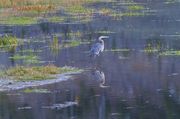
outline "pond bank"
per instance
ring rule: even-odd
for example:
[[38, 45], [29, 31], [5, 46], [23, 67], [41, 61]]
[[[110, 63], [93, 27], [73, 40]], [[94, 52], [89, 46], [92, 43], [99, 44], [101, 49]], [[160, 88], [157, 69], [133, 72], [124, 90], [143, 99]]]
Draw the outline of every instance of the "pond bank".
[[56, 75], [56, 78], [52, 79], [43, 80], [29, 81], [21, 81], [6, 79], [0, 79], [0, 92], [6, 91], [10, 91], [22, 89], [30, 87], [34, 87], [39, 86], [50, 84], [57, 83], [63, 81], [69, 80], [74, 78], [73, 75], [81, 73], [81, 71], [77, 72], [70, 72]]

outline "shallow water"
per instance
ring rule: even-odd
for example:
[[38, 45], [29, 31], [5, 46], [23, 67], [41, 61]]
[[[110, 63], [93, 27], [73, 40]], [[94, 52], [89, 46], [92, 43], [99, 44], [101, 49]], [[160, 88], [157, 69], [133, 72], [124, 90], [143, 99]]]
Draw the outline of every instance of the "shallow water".
[[[153, 11], [153, 15], [145, 16], [139, 16], [123, 17], [120, 19], [113, 19], [107, 16], [97, 16], [92, 22], [80, 24], [80, 23], [69, 24], [47, 23], [43, 23], [38, 25], [22, 26], [0, 26], [0, 33], [3, 34], [9, 32], [15, 35], [19, 38], [33, 41], [41, 39], [41, 42], [33, 42], [20, 46], [13, 52], [0, 52], [0, 63], [2, 68], [13, 66], [19, 64], [26, 64], [21, 60], [13, 60], [8, 57], [12, 56], [24, 49], [42, 50], [42, 52], [36, 52], [43, 64], [49, 64], [50, 62], [58, 66], [65, 66], [63, 65], [73, 66], [85, 69], [85, 72], [74, 76], [74, 78], [67, 81], [35, 88], [40, 91], [34, 92], [33, 90], [29, 92], [22, 90], [18, 91], [6, 92], [0, 94], [0, 118], [5, 119], [22, 119], [20, 118], [29, 119], [88, 119], [170, 119], [180, 119], [180, 69], [179, 56], [173, 55], [169, 56], [159, 55], [159, 52], [145, 52], [144, 50], [148, 43], [161, 44], [162, 52], [166, 49], [180, 50], [180, 15], [179, 13], [180, 3], [165, 4], [163, 1], [155, 3], [149, 2], [142, 3]], [[70, 48], [66, 48], [53, 52], [49, 47], [49, 43], [52, 39], [53, 34], [58, 35], [59, 42], [66, 40], [70, 40], [79, 38], [83, 41], [90, 41], [101, 35], [107, 35], [111, 37], [105, 41], [105, 51], [98, 57], [94, 59], [89, 57], [87, 53], [91, 46], [91, 44], [83, 44], [79, 46]], [[69, 33], [79, 32], [83, 35], [78, 37]], [[124, 6], [120, 4], [115, 6], [116, 9]], [[110, 49], [119, 49], [119, 51], [114, 51]], [[19, 54], [23, 55], [24, 53], [20, 52]]]

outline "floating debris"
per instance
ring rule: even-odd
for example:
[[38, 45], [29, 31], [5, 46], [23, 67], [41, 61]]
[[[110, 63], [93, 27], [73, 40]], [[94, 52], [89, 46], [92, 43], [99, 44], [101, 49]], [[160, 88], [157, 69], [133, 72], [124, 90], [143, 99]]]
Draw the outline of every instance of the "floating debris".
[[136, 107], [134, 107], [127, 107], [124, 109], [132, 109]]
[[157, 92], [159, 92], [163, 91], [163, 89], [156, 89]]
[[115, 116], [122, 115], [120, 113], [111, 113], [111, 116]]
[[121, 56], [117, 57], [121, 60], [125, 60], [130, 58], [122, 56]]
[[78, 105], [78, 103], [76, 102], [66, 102], [62, 104], [54, 104], [51, 106], [44, 106], [41, 108], [48, 109], [54, 109], [58, 110], [68, 107], [76, 105]]
[[95, 97], [99, 97], [101, 95], [97, 94], [95, 95], [93, 96]]
[[28, 106], [24, 107], [18, 107], [18, 110], [28, 110], [33, 108], [29, 106]]
[[108, 49], [110, 50], [106, 50], [104, 51], [117, 52], [129, 52], [131, 50], [129, 49]]
[[169, 77], [172, 76], [176, 76], [180, 74], [178, 73], [173, 73], [168, 75]]

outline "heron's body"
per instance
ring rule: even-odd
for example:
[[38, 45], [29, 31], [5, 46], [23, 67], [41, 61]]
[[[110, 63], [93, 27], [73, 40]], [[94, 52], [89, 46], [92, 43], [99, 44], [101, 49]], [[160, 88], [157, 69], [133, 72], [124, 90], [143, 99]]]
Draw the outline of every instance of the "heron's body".
[[92, 55], [97, 56], [101, 53], [99, 52], [103, 52], [104, 48], [104, 44], [100, 43], [97, 43], [93, 45], [90, 51]]
[[92, 47], [90, 51], [91, 54], [89, 55], [96, 57], [94, 56], [99, 56], [100, 53], [104, 51], [104, 41], [101, 39], [106, 38], [108, 38], [108, 36], [100, 36], [98, 40], [97, 39], [97, 43], [95, 43]]

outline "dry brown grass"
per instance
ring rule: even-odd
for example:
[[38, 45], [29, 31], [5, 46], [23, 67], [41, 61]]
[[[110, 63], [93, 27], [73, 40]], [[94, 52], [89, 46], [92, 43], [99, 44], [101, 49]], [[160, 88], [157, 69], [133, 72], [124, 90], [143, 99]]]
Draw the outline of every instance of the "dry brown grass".
[[[48, 13], [50, 13], [60, 8], [65, 10], [66, 12], [79, 13], [84, 13], [84, 10], [87, 14], [90, 11], [82, 6], [83, 4], [93, 2], [98, 1], [100, 0], [0, 0], [0, 23], [3, 24], [14, 24], [19, 23], [19, 19], [17, 23], [16, 21], [18, 20], [14, 19], [14, 17], [25, 17], [34, 18], [43, 17]], [[26, 21], [21, 23], [23, 23], [23, 24], [27, 23]], [[10, 18], [14, 20], [9, 20]], [[13, 21], [13, 23], [10, 22]], [[33, 18], [32, 20], [34, 21]], [[4, 22], [5, 21], [7, 22]]]
[[65, 6], [70, 6], [83, 4], [89, 2], [98, 1], [96, 0], [0, 0], [0, 6], [4, 8], [11, 7], [11, 8], [14, 7], [22, 6], [31, 5], [42, 5], [53, 4]]
[[30, 5], [26, 6], [23, 6], [15, 7], [12, 9], [19, 11], [37, 11], [42, 12], [40, 11], [45, 11], [54, 9], [54, 6], [52, 5]]
[[0, 2], [0, 6], [3, 7], [13, 7], [27, 5], [33, 5], [42, 3], [46, 3], [51, 0], [1, 0]]

